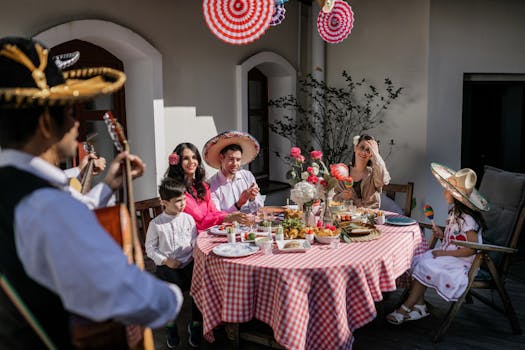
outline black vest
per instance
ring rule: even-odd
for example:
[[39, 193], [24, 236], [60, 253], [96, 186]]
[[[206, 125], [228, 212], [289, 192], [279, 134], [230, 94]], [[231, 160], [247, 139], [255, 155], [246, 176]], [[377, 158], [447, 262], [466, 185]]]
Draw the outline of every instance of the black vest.
[[[26, 273], [16, 251], [14, 233], [14, 210], [22, 199], [36, 190], [46, 187], [52, 187], [52, 185], [42, 179], [27, 172], [19, 170], [13, 167], [1, 167], [0, 172], [0, 183], [3, 187], [0, 196], [0, 268], [2, 272], [9, 280], [33, 314], [40, 323], [50, 338], [59, 349], [66, 349], [71, 348], [69, 328], [69, 317], [58, 295], [31, 279]], [[0, 288], [0, 349], [41, 349], [45, 347], [36, 334]]]

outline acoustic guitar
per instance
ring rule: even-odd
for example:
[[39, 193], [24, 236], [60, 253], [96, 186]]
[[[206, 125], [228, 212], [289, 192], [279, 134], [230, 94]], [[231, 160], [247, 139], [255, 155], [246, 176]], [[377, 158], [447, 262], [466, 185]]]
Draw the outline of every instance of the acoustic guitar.
[[[123, 175], [123, 199], [121, 204], [95, 210], [99, 222], [121, 247], [129, 262], [137, 265], [140, 269], [144, 271], [144, 261], [141, 244], [138, 237], [138, 230], [132, 186], [131, 163], [126, 158], [122, 167]], [[84, 322], [78, 318], [72, 327], [73, 345], [78, 349], [119, 349], [154, 350], [153, 334], [151, 329], [137, 326], [125, 326], [112, 321], [102, 323]], [[116, 149], [119, 153], [125, 151], [129, 152], [129, 145], [122, 128], [111, 112], [107, 112], [103, 117], [108, 129], [108, 131]]]

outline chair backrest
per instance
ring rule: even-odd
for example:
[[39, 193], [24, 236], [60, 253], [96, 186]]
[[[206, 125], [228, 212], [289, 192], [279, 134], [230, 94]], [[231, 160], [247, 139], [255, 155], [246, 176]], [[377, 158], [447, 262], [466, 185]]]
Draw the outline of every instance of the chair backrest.
[[[513, 248], [517, 248], [519, 236], [521, 234], [525, 212], [524, 210], [525, 200], [525, 174], [509, 172], [490, 166], [485, 166], [484, 174], [479, 188], [480, 192], [488, 201], [490, 205], [490, 211], [482, 213], [487, 225], [487, 229], [483, 234], [483, 239], [484, 243], [498, 245]], [[497, 254], [491, 254], [491, 258], [495, 261], [496, 265], [503, 263], [507, 264], [509, 262], [502, 262]]]
[[411, 215], [413, 196], [413, 192], [414, 182], [409, 182], [406, 184], [393, 184], [391, 183], [387, 185], [383, 186], [382, 191], [385, 192], [387, 197], [393, 200], [395, 200], [396, 193], [405, 193], [405, 204], [403, 210], [405, 216], [410, 217]]
[[141, 243], [144, 247], [148, 226], [151, 220], [155, 217], [162, 213], [162, 208], [159, 196], [154, 198], [153, 198], [135, 202], [135, 207], [136, 213], [138, 220], [139, 230], [139, 234], [141, 241]]

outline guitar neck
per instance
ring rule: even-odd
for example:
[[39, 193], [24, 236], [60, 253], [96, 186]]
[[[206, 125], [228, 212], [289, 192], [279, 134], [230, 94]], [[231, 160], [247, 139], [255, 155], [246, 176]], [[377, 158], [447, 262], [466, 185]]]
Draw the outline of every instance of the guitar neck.
[[[135, 264], [142, 270], [144, 270], [144, 262], [141, 244], [138, 237], [138, 225], [136, 215], [135, 205], [132, 184], [131, 162], [127, 157], [125, 160], [125, 181], [127, 197], [127, 205], [129, 209], [130, 215], [131, 232], [134, 255]], [[129, 145], [126, 140], [124, 143], [124, 150], [129, 153]]]
[[91, 189], [93, 178], [94, 159], [90, 159], [87, 166], [86, 170], [81, 180], [81, 193], [83, 194], [87, 193]]

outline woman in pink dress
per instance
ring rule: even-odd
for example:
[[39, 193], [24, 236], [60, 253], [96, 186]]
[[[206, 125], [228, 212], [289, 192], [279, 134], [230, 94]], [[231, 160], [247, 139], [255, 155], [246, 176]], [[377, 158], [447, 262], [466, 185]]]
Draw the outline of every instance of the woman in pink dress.
[[239, 212], [229, 213], [218, 210], [211, 199], [209, 187], [205, 182], [205, 170], [202, 164], [201, 156], [196, 146], [191, 143], [182, 143], [177, 146], [169, 157], [169, 167], [165, 175], [179, 181], [185, 185], [186, 189], [186, 205], [184, 212], [190, 215], [194, 218], [198, 231], [205, 230], [215, 225], [221, 224], [224, 222], [231, 222], [236, 221], [242, 224], [248, 224], [250, 221], [248, 215]]

